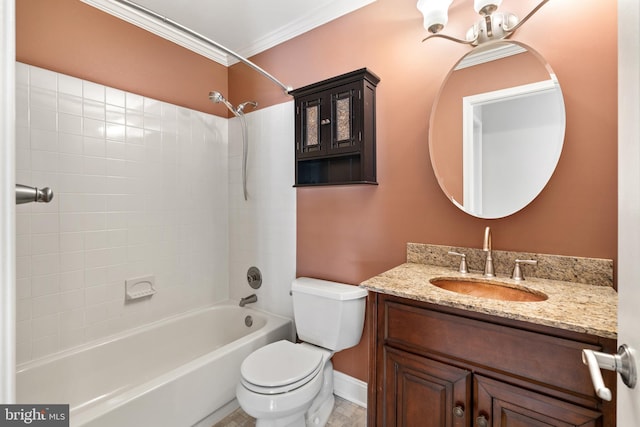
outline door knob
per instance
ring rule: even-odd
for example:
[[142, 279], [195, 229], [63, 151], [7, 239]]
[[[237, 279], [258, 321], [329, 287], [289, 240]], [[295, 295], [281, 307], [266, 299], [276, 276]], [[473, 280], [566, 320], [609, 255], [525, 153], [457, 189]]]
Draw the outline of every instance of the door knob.
[[476, 418], [476, 426], [479, 427], [488, 427], [488, 422], [487, 418], [483, 415], [480, 415], [480, 416]]
[[605, 386], [600, 370], [600, 368], [613, 371], [620, 373], [623, 383], [630, 388], [634, 388], [636, 384], [637, 380], [636, 364], [632, 353], [626, 344], [620, 346], [616, 355], [608, 354], [585, 349], [582, 352], [582, 360], [584, 364], [588, 366], [594, 388], [598, 396], [604, 400], [610, 401], [612, 398], [611, 390]]
[[454, 416], [458, 418], [460, 418], [464, 417], [464, 407], [460, 405], [458, 405], [454, 407], [453, 412]]

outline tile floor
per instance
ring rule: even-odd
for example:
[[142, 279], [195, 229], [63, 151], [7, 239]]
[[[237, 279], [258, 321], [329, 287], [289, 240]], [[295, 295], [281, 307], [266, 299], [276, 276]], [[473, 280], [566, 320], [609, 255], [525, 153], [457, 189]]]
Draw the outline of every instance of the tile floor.
[[[359, 406], [346, 400], [336, 396], [334, 409], [325, 427], [365, 427], [366, 423], [366, 409]], [[240, 407], [221, 421], [211, 427], [255, 427], [255, 420], [244, 412]]]

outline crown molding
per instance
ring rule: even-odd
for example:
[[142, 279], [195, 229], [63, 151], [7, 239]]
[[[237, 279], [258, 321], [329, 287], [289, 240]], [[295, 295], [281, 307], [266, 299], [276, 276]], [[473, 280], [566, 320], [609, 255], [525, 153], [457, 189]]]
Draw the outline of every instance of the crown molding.
[[[334, 0], [331, 7], [324, 6], [311, 11], [306, 15], [281, 27], [274, 31], [263, 36], [258, 40], [252, 41], [250, 46], [237, 50], [243, 57], [250, 57], [291, 39], [342, 16], [375, 2], [376, 0], [353, 0], [349, 1], [339, 0]], [[232, 63], [238, 62], [235, 58], [231, 58]]]
[[83, 2], [116, 17], [139, 27], [201, 55], [225, 66], [229, 66], [229, 60], [226, 54], [214, 48], [208, 44], [142, 13], [126, 6], [109, 0], [80, 0]]
[[[227, 67], [237, 62], [237, 59], [219, 50], [205, 42], [145, 14], [112, 0], [80, 0], [85, 3], [118, 18], [137, 26]], [[334, 0], [334, 7], [324, 7], [313, 11], [302, 18], [292, 22], [261, 38], [252, 42], [251, 45], [236, 51], [240, 55], [247, 58], [275, 46], [345, 14], [349, 13], [376, 1], [377, 0], [354, 0], [347, 2], [343, 0]]]

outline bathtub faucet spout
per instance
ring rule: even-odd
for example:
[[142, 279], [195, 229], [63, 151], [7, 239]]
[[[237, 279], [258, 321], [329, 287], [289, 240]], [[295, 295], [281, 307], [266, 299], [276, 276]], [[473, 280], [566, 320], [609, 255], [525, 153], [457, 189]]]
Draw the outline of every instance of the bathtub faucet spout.
[[256, 294], [253, 294], [247, 297], [243, 298], [240, 299], [239, 307], [243, 307], [249, 303], [253, 303], [257, 302], [258, 299]]

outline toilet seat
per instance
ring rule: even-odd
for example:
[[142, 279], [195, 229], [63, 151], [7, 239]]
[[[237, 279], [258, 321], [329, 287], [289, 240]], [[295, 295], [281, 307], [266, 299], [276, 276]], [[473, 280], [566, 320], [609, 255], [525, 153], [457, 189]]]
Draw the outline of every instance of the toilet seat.
[[308, 346], [297, 344], [282, 340], [263, 347], [250, 354], [243, 362], [241, 366], [241, 382], [247, 389], [260, 394], [278, 394], [285, 393], [298, 388], [309, 382], [320, 373], [324, 365], [322, 351], [316, 351]]

